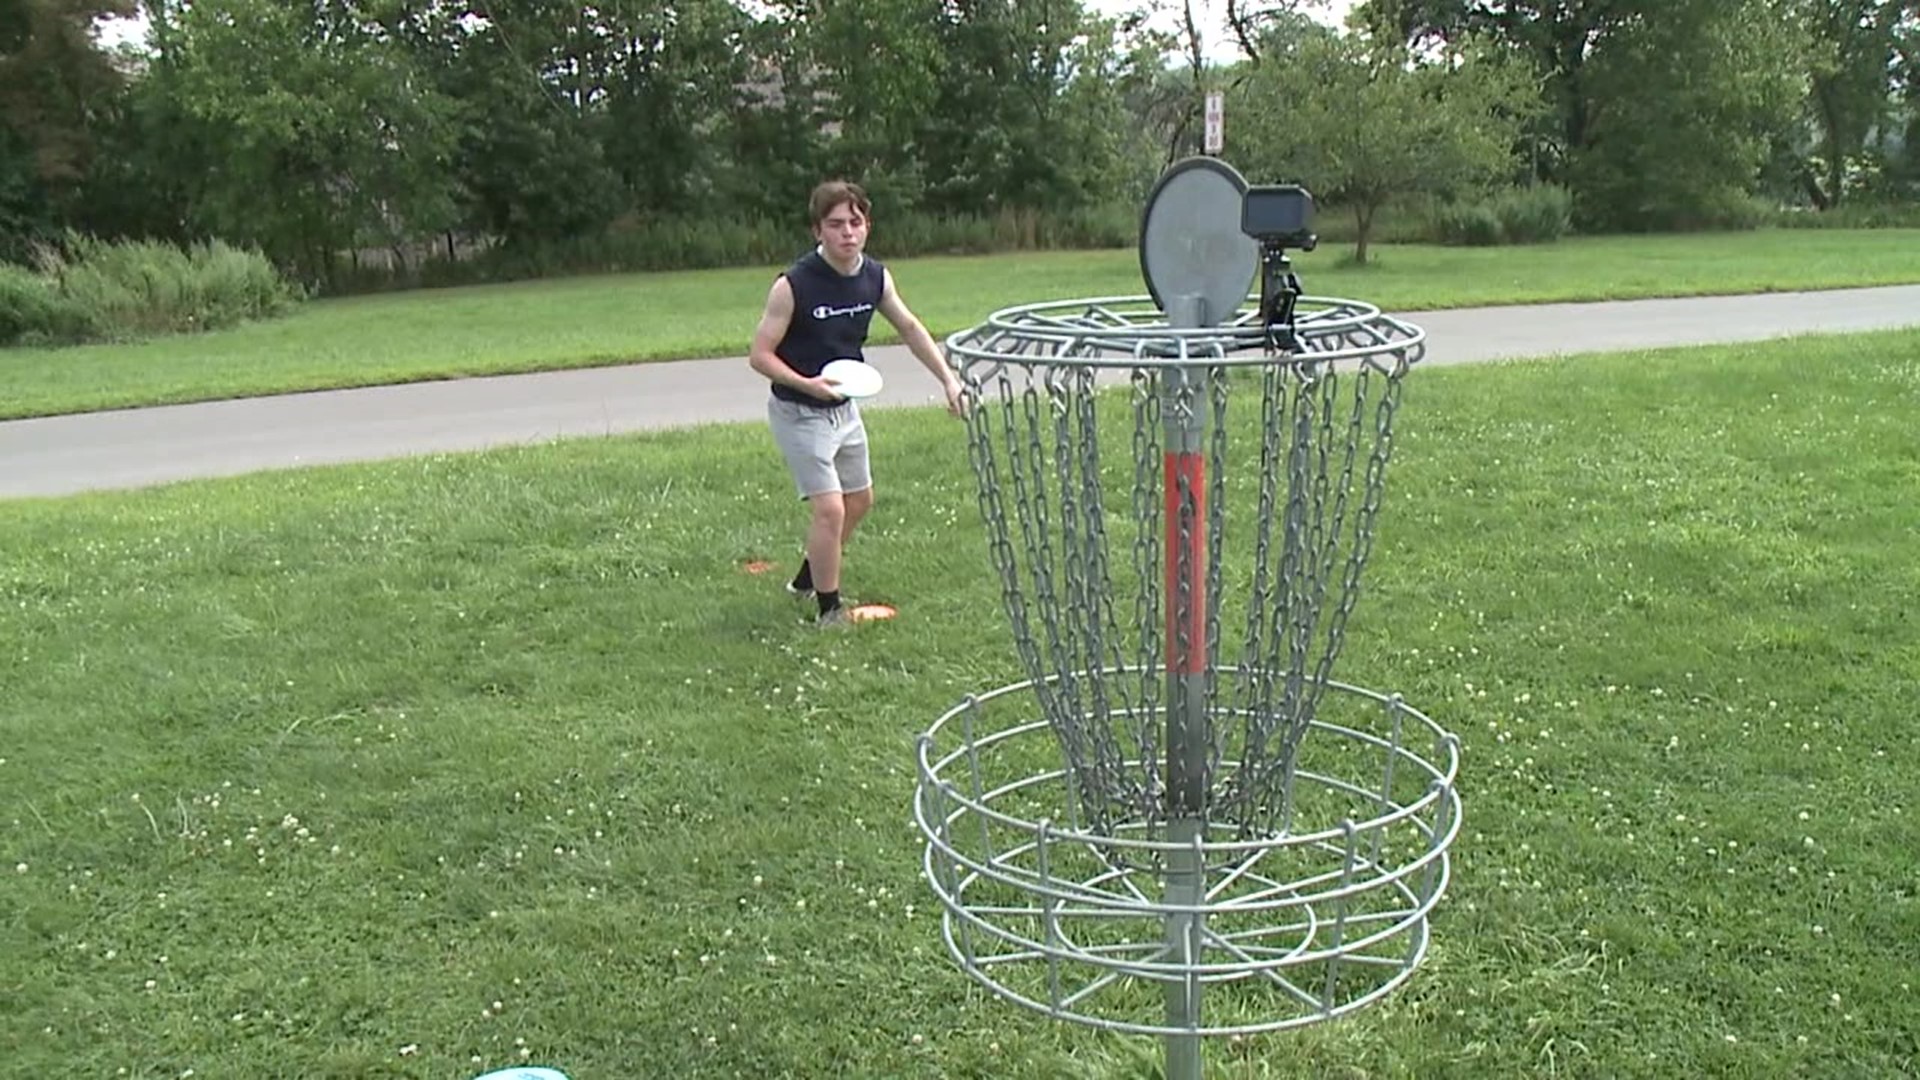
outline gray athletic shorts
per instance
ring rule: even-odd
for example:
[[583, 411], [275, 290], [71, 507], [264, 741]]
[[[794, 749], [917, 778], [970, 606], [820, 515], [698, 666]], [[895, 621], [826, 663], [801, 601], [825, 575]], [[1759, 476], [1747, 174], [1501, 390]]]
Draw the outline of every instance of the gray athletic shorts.
[[784, 456], [801, 498], [830, 492], [855, 493], [872, 487], [865, 428], [856, 403], [850, 400], [832, 408], [817, 408], [770, 397], [768, 408], [769, 422], [776, 443]]

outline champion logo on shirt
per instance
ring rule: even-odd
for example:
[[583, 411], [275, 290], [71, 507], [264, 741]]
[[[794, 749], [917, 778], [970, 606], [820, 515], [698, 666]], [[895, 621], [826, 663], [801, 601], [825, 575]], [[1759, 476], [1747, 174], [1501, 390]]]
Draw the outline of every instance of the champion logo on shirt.
[[812, 309], [812, 315], [817, 320], [824, 320], [839, 316], [850, 316], [874, 310], [874, 305], [870, 303], [861, 303], [850, 306], [837, 308], [822, 304]]

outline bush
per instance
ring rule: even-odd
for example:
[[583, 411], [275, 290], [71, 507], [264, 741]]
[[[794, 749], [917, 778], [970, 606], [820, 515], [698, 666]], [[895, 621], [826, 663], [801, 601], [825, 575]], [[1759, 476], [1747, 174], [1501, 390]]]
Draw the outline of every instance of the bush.
[[0, 345], [51, 340], [80, 340], [89, 336], [92, 328], [82, 309], [59, 290], [52, 279], [19, 266], [0, 263]]
[[299, 297], [262, 255], [214, 241], [183, 248], [152, 241], [106, 241], [70, 234], [59, 247], [42, 247], [35, 252], [35, 271], [15, 266], [0, 267], [0, 345], [24, 342], [69, 343], [98, 340], [123, 340], [156, 334], [210, 330], [280, 313]]
[[1485, 203], [1469, 203], [1444, 205], [1435, 214], [1435, 230], [1441, 242], [1447, 244], [1473, 246], [1491, 246], [1500, 244], [1503, 239], [1501, 222], [1493, 207]]
[[1506, 189], [1478, 202], [1447, 204], [1434, 212], [1434, 230], [1441, 243], [1475, 246], [1553, 242], [1565, 235], [1571, 227], [1573, 206], [1571, 194], [1558, 185], [1537, 184]]
[[1553, 242], [1566, 235], [1572, 225], [1573, 197], [1564, 187], [1548, 184], [1535, 184], [1502, 191], [1493, 199], [1493, 208], [1507, 243], [1520, 244]]

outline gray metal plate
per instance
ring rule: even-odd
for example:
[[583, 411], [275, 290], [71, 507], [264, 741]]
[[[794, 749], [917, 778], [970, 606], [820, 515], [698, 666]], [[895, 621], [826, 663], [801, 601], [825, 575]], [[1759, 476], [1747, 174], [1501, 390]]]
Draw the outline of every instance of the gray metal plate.
[[1241, 231], [1242, 204], [1248, 185], [1235, 168], [1216, 158], [1196, 157], [1180, 161], [1163, 173], [1146, 202], [1139, 244], [1141, 268], [1148, 290], [1163, 313], [1174, 296], [1197, 295], [1204, 301], [1203, 325], [1210, 326], [1229, 320], [1248, 296], [1259, 262], [1259, 244]]

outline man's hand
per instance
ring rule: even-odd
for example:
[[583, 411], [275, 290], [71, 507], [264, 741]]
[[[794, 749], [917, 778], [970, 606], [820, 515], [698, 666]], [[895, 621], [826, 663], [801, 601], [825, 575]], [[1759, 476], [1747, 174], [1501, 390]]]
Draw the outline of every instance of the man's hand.
[[958, 380], [950, 376], [943, 384], [948, 412], [955, 417], [962, 417], [966, 414], [968, 406], [968, 400], [963, 386]]
[[798, 385], [799, 389], [815, 398], [835, 404], [839, 404], [847, 400], [844, 396], [837, 391], [831, 383], [827, 382], [824, 378], [816, 376], [802, 380]]

